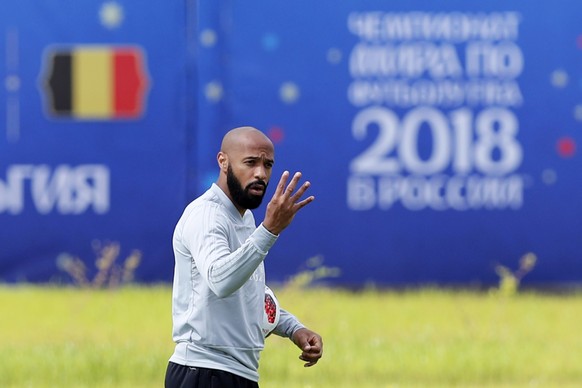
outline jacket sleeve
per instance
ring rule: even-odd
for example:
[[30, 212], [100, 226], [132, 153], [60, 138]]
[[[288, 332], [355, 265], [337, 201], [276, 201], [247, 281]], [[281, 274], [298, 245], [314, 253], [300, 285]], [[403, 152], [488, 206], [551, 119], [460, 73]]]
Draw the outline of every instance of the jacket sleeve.
[[294, 332], [297, 330], [305, 327], [295, 316], [284, 309], [280, 308], [280, 319], [278, 324], [272, 332], [277, 335], [282, 337], [291, 338]]
[[225, 216], [221, 214], [216, 207], [202, 207], [197, 211], [193, 212], [186, 222], [183, 235], [197, 267], [202, 277], [207, 283], [210, 289], [219, 297], [225, 297], [236, 291], [247, 281], [267, 255], [268, 251], [276, 241], [277, 237], [269, 232], [261, 224], [237, 250], [231, 252], [228, 243], [228, 221]]

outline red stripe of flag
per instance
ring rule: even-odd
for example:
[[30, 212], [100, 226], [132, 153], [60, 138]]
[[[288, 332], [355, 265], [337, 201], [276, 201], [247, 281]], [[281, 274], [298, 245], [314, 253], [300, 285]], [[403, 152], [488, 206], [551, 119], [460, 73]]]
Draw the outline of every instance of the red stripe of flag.
[[114, 50], [113, 60], [114, 86], [113, 107], [114, 117], [127, 118], [131, 118], [139, 116], [143, 107], [139, 105], [142, 101], [141, 94], [145, 90], [147, 81], [141, 72], [141, 66], [142, 60], [140, 51], [132, 48], [121, 48]]

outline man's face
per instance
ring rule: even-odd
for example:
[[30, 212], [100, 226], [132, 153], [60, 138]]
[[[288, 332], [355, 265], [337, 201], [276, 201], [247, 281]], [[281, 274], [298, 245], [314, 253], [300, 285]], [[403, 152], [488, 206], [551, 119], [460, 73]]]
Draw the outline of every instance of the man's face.
[[247, 209], [256, 209], [261, 203], [266, 191], [267, 185], [270, 179], [274, 162], [274, 148], [272, 142], [264, 135], [257, 131], [250, 131], [245, 133], [238, 134], [236, 138], [231, 138], [223, 145], [224, 149], [219, 152], [218, 161], [226, 177], [226, 188], [229, 196], [239, 211]]
[[267, 182], [263, 180], [259, 179], [252, 181], [243, 188], [241, 183], [234, 173], [230, 164], [229, 163], [227, 171], [227, 183], [230, 193], [235, 204], [244, 209], [254, 209], [259, 207], [266, 192]]

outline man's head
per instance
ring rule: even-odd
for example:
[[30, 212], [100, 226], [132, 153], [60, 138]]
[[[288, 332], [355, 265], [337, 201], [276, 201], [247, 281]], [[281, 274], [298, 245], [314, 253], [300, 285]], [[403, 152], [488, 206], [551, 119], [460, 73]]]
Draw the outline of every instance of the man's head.
[[274, 158], [274, 146], [267, 136], [253, 127], [239, 127], [228, 132], [223, 139], [220, 151], [217, 156], [220, 172], [217, 184], [227, 194], [242, 215], [246, 209], [255, 209], [260, 205], [265, 194], [267, 185], [270, 179]]

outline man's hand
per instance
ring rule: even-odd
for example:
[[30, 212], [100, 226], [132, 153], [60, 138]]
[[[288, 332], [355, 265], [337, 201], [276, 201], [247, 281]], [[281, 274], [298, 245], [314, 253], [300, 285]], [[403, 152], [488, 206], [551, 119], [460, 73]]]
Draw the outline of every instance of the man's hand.
[[304, 366], [307, 367], [314, 366], [323, 355], [323, 342], [321, 336], [314, 332], [306, 328], [296, 330], [292, 337], [292, 341], [302, 350], [302, 354], [298, 357], [302, 360], [306, 362]]
[[272, 233], [277, 235], [289, 225], [298, 211], [305, 206], [314, 200], [314, 195], [300, 201], [302, 196], [310, 186], [310, 181], [306, 182], [295, 192], [302, 173], [297, 172], [286, 187], [289, 172], [285, 171], [282, 175], [271, 200], [267, 205], [265, 218], [263, 222], [263, 226]]

